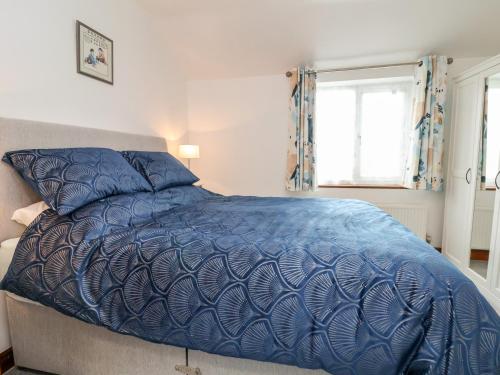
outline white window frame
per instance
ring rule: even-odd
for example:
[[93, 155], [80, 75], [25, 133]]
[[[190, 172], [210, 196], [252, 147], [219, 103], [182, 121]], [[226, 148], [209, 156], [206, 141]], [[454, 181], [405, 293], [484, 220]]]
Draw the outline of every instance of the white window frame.
[[[353, 176], [352, 180], [319, 181], [319, 187], [399, 187], [403, 188], [403, 183], [402, 178], [404, 170], [404, 166], [409, 150], [411, 106], [413, 85], [413, 77], [409, 76], [400, 76], [396, 77], [340, 81], [317, 82], [317, 90], [326, 89], [336, 87], [343, 87], [355, 90], [356, 110], [354, 140], [355, 144], [354, 149], [354, 153]], [[401, 175], [388, 178], [364, 178], [360, 176], [361, 168], [361, 150], [362, 138], [361, 134], [362, 120], [362, 96], [367, 93], [381, 91], [396, 90], [404, 92], [407, 110], [405, 114], [400, 154], [403, 161], [402, 166]], [[321, 162], [318, 158], [317, 164]]]

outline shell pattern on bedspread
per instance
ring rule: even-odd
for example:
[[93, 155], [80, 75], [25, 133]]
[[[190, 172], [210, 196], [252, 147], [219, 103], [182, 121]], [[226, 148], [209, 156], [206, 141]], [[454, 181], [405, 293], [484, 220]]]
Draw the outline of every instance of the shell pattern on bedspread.
[[498, 316], [469, 280], [437, 252], [384, 212], [365, 202], [350, 200], [240, 197], [221, 197], [195, 187], [177, 187], [154, 193], [138, 193], [111, 197], [88, 205], [67, 216], [58, 216], [51, 210], [46, 211], [24, 233], [2, 287], [82, 320], [151, 341], [202, 350], [207, 352], [325, 370], [333, 374], [497, 374], [500, 366], [500, 325]]

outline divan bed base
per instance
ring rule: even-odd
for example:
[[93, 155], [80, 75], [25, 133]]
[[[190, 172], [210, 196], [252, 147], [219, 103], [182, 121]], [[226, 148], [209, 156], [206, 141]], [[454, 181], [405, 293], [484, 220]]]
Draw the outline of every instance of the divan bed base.
[[[26, 302], [7, 294], [6, 299], [11, 337], [16, 366], [62, 375], [115, 375], [173, 375], [181, 373], [175, 371], [175, 366], [185, 364], [185, 349], [176, 347], [152, 343], [130, 336], [114, 333], [102, 327], [94, 326], [64, 315], [50, 308], [37, 304]], [[221, 356], [190, 350], [189, 355], [190, 367], [199, 367], [203, 375], [325, 375], [327, 372], [301, 369], [289, 366]]]

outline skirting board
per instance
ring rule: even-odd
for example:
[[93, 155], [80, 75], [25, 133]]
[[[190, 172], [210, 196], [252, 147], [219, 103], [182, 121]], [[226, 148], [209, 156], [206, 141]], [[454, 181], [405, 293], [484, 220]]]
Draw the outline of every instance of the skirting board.
[[[183, 348], [150, 343], [131, 336], [121, 335], [100, 327], [94, 326], [66, 316], [46, 307], [21, 301], [7, 295], [6, 299], [12, 343], [17, 366], [63, 375], [108, 375], [112, 374], [129, 375], [145, 374], [152, 375], [181, 374], [175, 372], [174, 367], [185, 363], [185, 352]], [[327, 372], [301, 369], [290, 366], [226, 357], [190, 350], [189, 355], [190, 367], [200, 367], [202, 375], [327, 375]]]
[[13, 351], [11, 347], [0, 354], [0, 375], [4, 374], [10, 369], [15, 366], [14, 365], [14, 360]]

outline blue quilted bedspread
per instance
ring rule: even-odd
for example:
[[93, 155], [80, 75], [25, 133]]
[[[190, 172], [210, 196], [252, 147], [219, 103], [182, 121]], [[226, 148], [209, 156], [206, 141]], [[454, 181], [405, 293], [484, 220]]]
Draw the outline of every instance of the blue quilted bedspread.
[[384, 212], [365, 202], [352, 200], [237, 197], [222, 197], [196, 187], [177, 187], [154, 193], [138, 193], [116, 196], [92, 203], [67, 216], [59, 216], [52, 210], [45, 211], [23, 234], [2, 288], [36, 301], [79, 319], [151, 341], [202, 350], [207, 352], [325, 370], [333, 374], [498, 374], [500, 363], [500, 319], [472, 283], [441, 255]]

